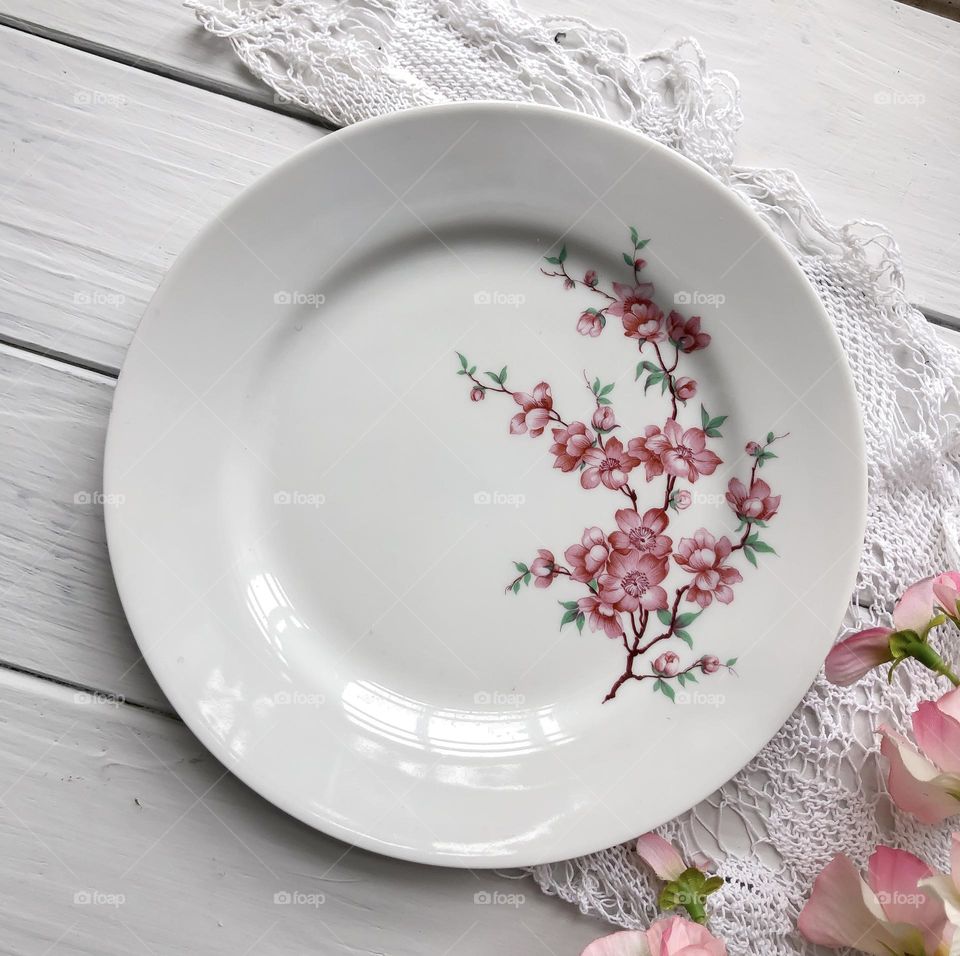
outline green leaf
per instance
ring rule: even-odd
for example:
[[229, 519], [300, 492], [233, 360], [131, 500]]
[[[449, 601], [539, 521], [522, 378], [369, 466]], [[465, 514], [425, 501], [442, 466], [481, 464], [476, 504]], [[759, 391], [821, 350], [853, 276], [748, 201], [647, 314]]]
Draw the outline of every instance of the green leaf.
[[596, 578], [587, 583], [588, 588], [595, 592], [598, 590], [598, 584]]
[[703, 404], [701, 404], [701, 416], [702, 428], [705, 430], [709, 427], [710, 417], [705, 408]]
[[685, 642], [689, 647], [693, 648], [693, 640], [691, 636], [687, 631], [683, 630], [679, 630], [674, 632], [675, 636], [676, 636]]
[[734, 657], [729, 659], [726, 662], [726, 666], [729, 667], [733, 667], [737, 662], [738, 658]]
[[686, 680], [686, 676], [683, 672], [678, 675], [678, 682], [681, 687], [685, 686]]
[[528, 567], [524, 563], [520, 562], [514, 562], [516, 570], [521, 573], [524, 573], [528, 571]]
[[551, 264], [559, 265], [561, 260], [557, 257], [549, 256], [551, 257], [545, 257], [545, 261]]
[[461, 353], [457, 352], [458, 357], [459, 357], [462, 369], [466, 370], [469, 364], [465, 356]]
[[558, 262], [562, 264], [566, 260], [567, 256], [567, 249], [564, 243], [558, 255]]
[[697, 679], [694, 673], [692, 672], [687, 672], [686, 676], [689, 683], [698, 683]]
[[711, 419], [709, 423], [709, 427], [714, 428], [719, 428], [727, 419], [729, 415], [722, 415]]
[[658, 366], [648, 360], [644, 360], [637, 365], [636, 370], [635, 380], [639, 380], [639, 379], [644, 371], [648, 371], [653, 372], [658, 371]]
[[623, 258], [625, 262], [628, 266], [632, 268], [634, 263], [634, 259], [628, 253], [623, 253]]
[[486, 375], [497, 384], [500, 384], [500, 380], [498, 376], [492, 372], [488, 371], [484, 373]]
[[669, 684], [659, 678], [657, 682], [660, 686], [661, 692], [671, 700], [675, 702], [675, 693], [673, 689]]
[[592, 390], [594, 394], [598, 393], [600, 389], [600, 381], [598, 377], [593, 381]]
[[707, 437], [718, 438], [722, 437], [721, 433], [718, 429], [714, 428], [708, 428], [704, 430]]
[[670, 625], [672, 621], [672, 617], [671, 612], [665, 609], [661, 609], [657, 611], [657, 615], [660, 622], [666, 626]]
[[767, 434], [766, 441], [767, 445], [768, 444], [772, 443], [775, 439], [775, 435], [772, 431]]
[[641, 250], [649, 243], [650, 239], [645, 239], [639, 241], [636, 245], [636, 250]]
[[468, 371], [468, 374], [472, 376], [476, 373], [477, 368], [474, 364]]
[[743, 551], [747, 559], [754, 567], [758, 566], [756, 557], [753, 551], [750, 547], [744, 547]]
[[663, 395], [670, 384], [671, 379], [669, 375], [665, 375], [661, 383], [661, 391]]
[[499, 374], [499, 381], [501, 385], [505, 384], [507, 376], [507, 366], [504, 366], [501, 370]]
[[599, 393], [601, 397], [609, 394], [615, 388], [615, 383], [612, 383], [602, 387]]
[[777, 554], [775, 550], [771, 546], [764, 542], [757, 540], [752, 544], [752, 548], [757, 552], [762, 553], [766, 553]]
[[597, 400], [599, 405], [608, 406], [613, 403], [607, 397], [602, 397]]
[[583, 613], [579, 613], [576, 619], [575, 624], [577, 628], [578, 632], [582, 633], [585, 621], [585, 617]]
[[663, 380], [664, 374], [662, 371], [659, 371], [650, 373], [645, 384], [644, 392], [646, 393], [649, 388]]
[[578, 603], [575, 599], [570, 601], [562, 601], [558, 602], [561, 606], [568, 610], [574, 609], [578, 607]]
[[676, 626], [679, 628], [686, 628], [695, 620], [699, 617], [701, 612], [686, 612], [679, 615], [676, 620]]
[[523, 576], [523, 581], [524, 585], [528, 586], [531, 580], [531, 574], [532, 573], [528, 572]]
[[638, 244], [639, 240], [639, 236], [638, 232], [636, 228], [631, 226], [630, 231], [631, 240], [635, 248]]
[[575, 620], [579, 612], [575, 610], [567, 610], [564, 614], [561, 620], [560, 627], [561, 629], [567, 624]]
[[516, 581], [515, 581], [512, 587], [513, 593], [516, 594], [519, 592], [521, 582], [518, 580]]

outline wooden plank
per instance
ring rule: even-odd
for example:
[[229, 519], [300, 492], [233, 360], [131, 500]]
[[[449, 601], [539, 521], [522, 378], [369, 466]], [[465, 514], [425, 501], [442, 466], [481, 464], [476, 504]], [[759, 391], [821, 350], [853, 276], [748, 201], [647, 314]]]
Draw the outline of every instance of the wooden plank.
[[314, 126], [8, 29], [0, 29], [4, 55], [0, 61], [0, 193], [5, 195], [0, 228], [0, 338], [26, 344], [78, 359], [93, 367], [116, 371], [143, 310], [173, 259], [204, 223], [261, 173], [324, 133]]
[[107, 554], [103, 522], [102, 478], [102, 453], [114, 381], [99, 374], [70, 369], [0, 345], [0, 475], [0, 618], [0, 663], [51, 675], [75, 685], [75, 689], [91, 689], [157, 707], [169, 707], [142, 660], [126, 623], [116, 592]]
[[574, 953], [609, 929], [555, 899], [542, 895], [530, 880], [517, 881], [486, 871], [454, 871], [385, 859], [325, 837], [269, 805], [217, 763], [179, 722], [131, 707], [78, 702], [70, 690], [24, 675], [0, 671], [0, 826], [4, 848], [0, 877], [0, 895], [16, 904], [5, 907], [4, 951], [15, 953], [68, 953], [86, 956], [128, 956], [132, 953], [385, 954], [404, 956], [510, 953]]
[[[685, 0], [647, 5], [641, 18], [630, 0], [524, 0], [529, 12], [554, 17], [581, 16], [602, 26], [620, 29], [638, 52], [668, 44], [685, 35], [698, 36], [714, 68], [730, 69], [742, 82], [746, 123], [740, 135], [738, 159], [748, 164], [793, 167], [832, 221], [864, 217], [887, 224], [903, 247], [910, 295], [923, 307], [960, 318], [960, 182], [954, 174], [960, 138], [955, 109], [960, 92], [960, 24], [887, 0], [824, 0], [771, 4], [766, 0]], [[229, 43], [206, 36], [176, 0], [3, 0], [1, 17], [24, 28], [48, 32], [130, 62], [242, 98], [273, 106], [273, 97], [235, 63]]]

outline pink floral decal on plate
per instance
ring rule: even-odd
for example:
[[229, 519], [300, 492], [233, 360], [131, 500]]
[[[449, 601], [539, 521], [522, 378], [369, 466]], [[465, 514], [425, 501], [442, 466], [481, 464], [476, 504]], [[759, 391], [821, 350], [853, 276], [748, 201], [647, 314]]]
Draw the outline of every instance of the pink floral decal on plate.
[[[553, 269], [540, 269], [545, 276], [560, 278], [565, 289], [585, 288], [603, 301], [579, 314], [574, 330], [589, 340], [602, 335], [610, 318], [619, 319], [625, 336], [640, 354], [634, 381], [643, 380], [644, 395], [657, 386], [669, 405], [666, 419], [631, 437], [622, 435], [611, 396], [616, 385], [583, 375], [593, 408], [588, 420], [565, 419], [555, 407], [550, 385], [542, 380], [526, 392], [508, 388], [508, 367], [477, 375], [477, 367], [459, 352], [459, 373], [471, 381], [470, 400], [480, 403], [491, 393], [512, 399], [509, 434], [537, 439], [549, 431], [554, 468], [577, 477], [584, 491], [617, 495], [608, 525], [585, 528], [579, 540], [564, 548], [562, 561], [548, 548], [539, 548], [530, 563], [515, 562], [516, 575], [505, 588], [514, 594], [531, 584], [543, 590], [562, 579], [586, 593], [561, 601], [561, 629], [571, 623], [582, 633], [584, 626], [622, 644], [626, 663], [603, 700], [609, 702], [628, 681], [651, 681], [654, 690], [675, 701], [674, 685], [684, 686], [734, 666], [737, 659], [693, 652], [692, 624], [711, 606], [730, 604], [743, 577], [736, 563], [741, 556], [755, 567], [759, 556], [776, 552], [759, 534], [778, 513], [781, 500], [757, 471], [777, 456], [770, 447], [785, 436], [768, 432], [764, 441], [748, 441], [744, 452], [753, 461], [746, 479], [731, 478], [725, 497], [739, 524], [732, 536], [710, 532], [705, 526], [680, 539], [670, 530], [671, 514], [690, 508], [694, 498], [687, 487], [714, 473], [723, 462], [709, 442], [720, 437], [727, 415], [711, 415], [701, 403], [698, 424], [681, 423], [681, 412], [700, 391], [696, 379], [677, 370], [710, 345], [711, 335], [702, 328], [701, 317], [663, 311], [654, 300], [654, 285], [640, 278], [646, 263], [638, 254], [648, 243], [631, 227], [632, 252], [622, 253], [631, 274], [627, 282], [614, 281], [605, 290], [593, 268], [577, 280], [567, 271], [567, 247], [545, 260]], [[672, 570], [682, 581], [671, 588], [666, 584]]]

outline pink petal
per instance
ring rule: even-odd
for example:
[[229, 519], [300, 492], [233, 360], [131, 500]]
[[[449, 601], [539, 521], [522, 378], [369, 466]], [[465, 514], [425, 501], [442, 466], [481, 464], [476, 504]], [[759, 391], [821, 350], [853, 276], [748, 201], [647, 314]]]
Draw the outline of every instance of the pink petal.
[[882, 725], [877, 731], [882, 735], [881, 752], [889, 762], [888, 787], [891, 798], [900, 809], [917, 817], [921, 822], [929, 824], [936, 823], [960, 812], [960, 800], [952, 794], [960, 793], [960, 777], [940, 774], [936, 766], [914, 750], [905, 739]]
[[893, 622], [896, 630], [907, 630], [922, 631], [927, 625], [933, 616], [933, 577], [919, 581], [911, 586], [903, 595], [893, 611]]
[[929, 866], [909, 852], [879, 845], [870, 857], [868, 869], [868, 883], [878, 898], [888, 921], [895, 923], [903, 923], [920, 929], [924, 935], [926, 952], [933, 953], [940, 943], [946, 923], [946, 917], [942, 901], [934, 895], [929, 895], [918, 889], [918, 881], [934, 875]]
[[831, 683], [842, 686], [848, 686], [854, 683], [875, 667], [892, 660], [889, 645], [889, 638], [892, 631], [888, 628], [871, 628], [852, 635], [834, 646], [828, 655], [825, 664], [826, 677]]
[[585, 469], [581, 474], [580, 481], [582, 487], [589, 490], [597, 487], [600, 482], [600, 473], [597, 467]]
[[960, 688], [956, 688], [944, 694], [936, 703], [939, 709], [944, 713], [960, 723]]
[[639, 838], [636, 845], [636, 852], [641, 858], [656, 874], [661, 880], [669, 882], [678, 878], [687, 868], [681, 856], [671, 843], [654, 833], [647, 833]]
[[592, 943], [582, 952], [581, 956], [651, 956], [651, 951], [647, 941], [646, 931], [626, 931], [615, 933], [597, 940]]
[[912, 718], [912, 724], [916, 741], [924, 755], [943, 772], [960, 774], [960, 723], [941, 709], [938, 702], [921, 701]]
[[853, 864], [846, 856], [839, 854], [829, 863], [815, 880], [811, 896], [799, 915], [798, 928], [801, 934], [812, 942], [831, 947], [849, 946], [873, 956], [888, 956], [892, 953], [902, 952], [897, 938], [885, 924], [883, 911], [873, 893], [860, 876]]

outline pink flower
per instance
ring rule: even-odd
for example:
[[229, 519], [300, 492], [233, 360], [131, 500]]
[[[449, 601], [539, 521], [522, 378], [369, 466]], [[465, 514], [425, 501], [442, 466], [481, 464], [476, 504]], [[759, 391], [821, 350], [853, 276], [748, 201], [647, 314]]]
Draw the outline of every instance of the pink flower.
[[677, 347], [681, 351], [687, 353], [702, 349], [709, 345], [712, 337], [708, 334], [700, 331], [701, 319], [698, 315], [686, 320], [679, 312], [672, 311], [668, 317], [667, 326], [668, 337]]
[[722, 460], [714, 453], [706, 448], [706, 435], [702, 429], [694, 427], [683, 430], [676, 420], [671, 419], [666, 422], [662, 434], [646, 438], [646, 451], [658, 454], [666, 472], [693, 483], [702, 475], [711, 475]]
[[575, 281], [571, 278], [568, 277], [564, 279], [563, 286], [565, 290], [571, 290], [575, 288]]
[[724, 565], [724, 561], [731, 553], [733, 545], [725, 535], [718, 540], [705, 529], [700, 528], [692, 538], [682, 538], [673, 559], [682, 567], [695, 576], [686, 593], [686, 601], [697, 603], [704, 609], [710, 605], [714, 597], [721, 603], [730, 604], [734, 595], [730, 585], [742, 581], [742, 575], [734, 568]]
[[883, 725], [878, 730], [882, 737], [881, 752], [889, 761], [888, 790], [897, 806], [926, 823], [937, 823], [960, 812], [960, 688], [949, 691], [937, 701], [922, 701], [912, 716], [913, 732], [921, 753], [914, 749], [905, 738]]
[[800, 913], [797, 926], [801, 934], [812, 942], [832, 948], [848, 947], [877, 956], [912, 956], [924, 952], [932, 956], [945, 953], [946, 916], [942, 902], [918, 887], [918, 882], [934, 875], [926, 864], [908, 852], [881, 846], [876, 849], [869, 860], [867, 881], [862, 878], [851, 861], [842, 854], [836, 855], [816, 879], [810, 898]]
[[673, 501], [677, 510], [684, 510], [690, 506], [692, 502], [692, 497], [689, 491], [685, 490], [681, 490], [673, 495]]
[[617, 283], [613, 283], [614, 291], [619, 300], [607, 309], [610, 314], [621, 318], [626, 336], [636, 338], [642, 341], [661, 341], [663, 337], [663, 313], [650, 298], [653, 290], [652, 285], [645, 283], [635, 287]]
[[571, 567], [571, 576], [573, 580], [585, 583], [595, 579], [605, 566], [610, 550], [603, 532], [599, 527], [586, 528], [581, 539], [581, 544], [572, 546], [566, 549], [565, 556]]
[[674, 390], [676, 397], [680, 400], [685, 402], [694, 397], [697, 391], [697, 385], [696, 381], [688, 377], [683, 377], [676, 380], [674, 384]]
[[557, 575], [554, 556], [549, 550], [543, 549], [538, 549], [538, 557], [532, 562], [529, 570], [534, 578], [534, 587], [543, 588], [549, 587]]
[[960, 618], [960, 572], [950, 571], [935, 577], [932, 583], [932, 591], [938, 605], [948, 616], [955, 619]]
[[637, 839], [636, 852], [661, 880], [668, 883], [679, 878], [688, 867], [678, 852], [671, 843], [651, 831]]
[[470, 398], [472, 402], [478, 402], [484, 400], [485, 396], [485, 390], [482, 386], [476, 385], [471, 389]]
[[603, 317], [597, 312], [584, 311], [580, 316], [576, 327], [578, 333], [585, 336], [596, 337], [600, 335], [604, 327]]
[[639, 464], [636, 458], [624, 451], [622, 443], [617, 438], [609, 438], [603, 447], [589, 447], [582, 456], [585, 466], [580, 479], [582, 487], [589, 489], [597, 487], [600, 483], [612, 490], [617, 490], [626, 482], [629, 472]]
[[595, 941], [584, 950], [581, 956], [727, 956], [727, 951], [723, 942], [717, 939], [703, 926], [677, 916], [656, 921], [649, 929], [618, 932]]
[[523, 409], [511, 419], [510, 428], [510, 434], [522, 434], [529, 431], [531, 437], [539, 437], [549, 421], [553, 403], [550, 387], [547, 383], [541, 382], [535, 386], [532, 396], [526, 393], [518, 392], [513, 394], [514, 401]]
[[661, 439], [661, 429], [653, 424], [645, 427], [644, 435], [631, 439], [628, 445], [629, 452], [639, 462], [643, 464], [645, 469], [645, 477], [648, 482], [663, 474], [664, 467], [659, 454], [648, 447], [648, 442]]
[[718, 671], [721, 665], [719, 659], [715, 656], [709, 655], [705, 655], [698, 662], [702, 672], [705, 674], [712, 674]]
[[604, 599], [615, 606], [618, 611], [634, 611], [641, 607], [648, 611], [667, 608], [667, 593], [659, 584], [667, 575], [667, 561], [650, 554], [641, 554], [633, 550], [625, 554], [615, 551], [609, 557], [605, 573], [598, 578], [598, 583]]
[[613, 409], [609, 406], [598, 406], [594, 412], [592, 418], [592, 426], [599, 431], [611, 431], [616, 425], [616, 418]]
[[650, 509], [641, 516], [631, 508], [617, 510], [615, 518], [620, 530], [610, 534], [610, 543], [614, 549], [623, 552], [634, 550], [641, 553], [650, 553], [660, 558], [669, 554], [672, 548], [672, 539], [662, 533], [668, 526], [667, 514], [659, 508]]
[[593, 435], [582, 422], [572, 422], [569, 426], [553, 429], [554, 442], [550, 448], [550, 452], [557, 457], [553, 466], [564, 472], [569, 472], [578, 467], [585, 453], [591, 446], [595, 439]]
[[646, 260], [639, 258], [634, 259], [633, 267], [636, 272], [641, 271], [646, 265]]
[[957, 937], [957, 929], [960, 929], [960, 834], [954, 832], [951, 837], [951, 850], [950, 854], [951, 872], [948, 876], [938, 874], [918, 881], [918, 886], [929, 890], [931, 895], [939, 898], [944, 904], [947, 919], [954, 928], [954, 937]]
[[933, 578], [928, 578], [920, 581], [909, 587], [895, 607], [893, 613], [893, 627], [874, 627], [855, 633], [836, 644], [827, 656], [825, 663], [825, 672], [828, 681], [841, 686], [850, 686], [872, 669], [893, 660], [889, 639], [894, 632], [907, 630], [922, 634], [933, 617]]
[[668, 677], [676, 676], [680, 669], [680, 663], [678, 655], [670, 650], [659, 655], [653, 663], [653, 667], [656, 672]]
[[751, 482], [749, 493], [743, 482], [734, 477], [729, 483], [726, 499], [738, 517], [748, 520], [768, 521], [776, 514], [780, 504], [781, 496], [770, 496], [770, 486], [762, 479], [756, 478]]
[[755, 456], [761, 451], [760, 447], [758, 443], [754, 441], [749, 441], [745, 446], [745, 450], [748, 455]]
[[586, 272], [584, 276], [584, 283], [591, 288], [596, 286], [598, 282], [598, 275], [596, 271], [591, 269]]
[[609, 638], [619, 638], [624, 631], [620, 620], [619, 613], [603, 595], [590, 595], [579, 599], [578, 604], [579, 610], [585, 615], [592, 631], [603, 631]]

